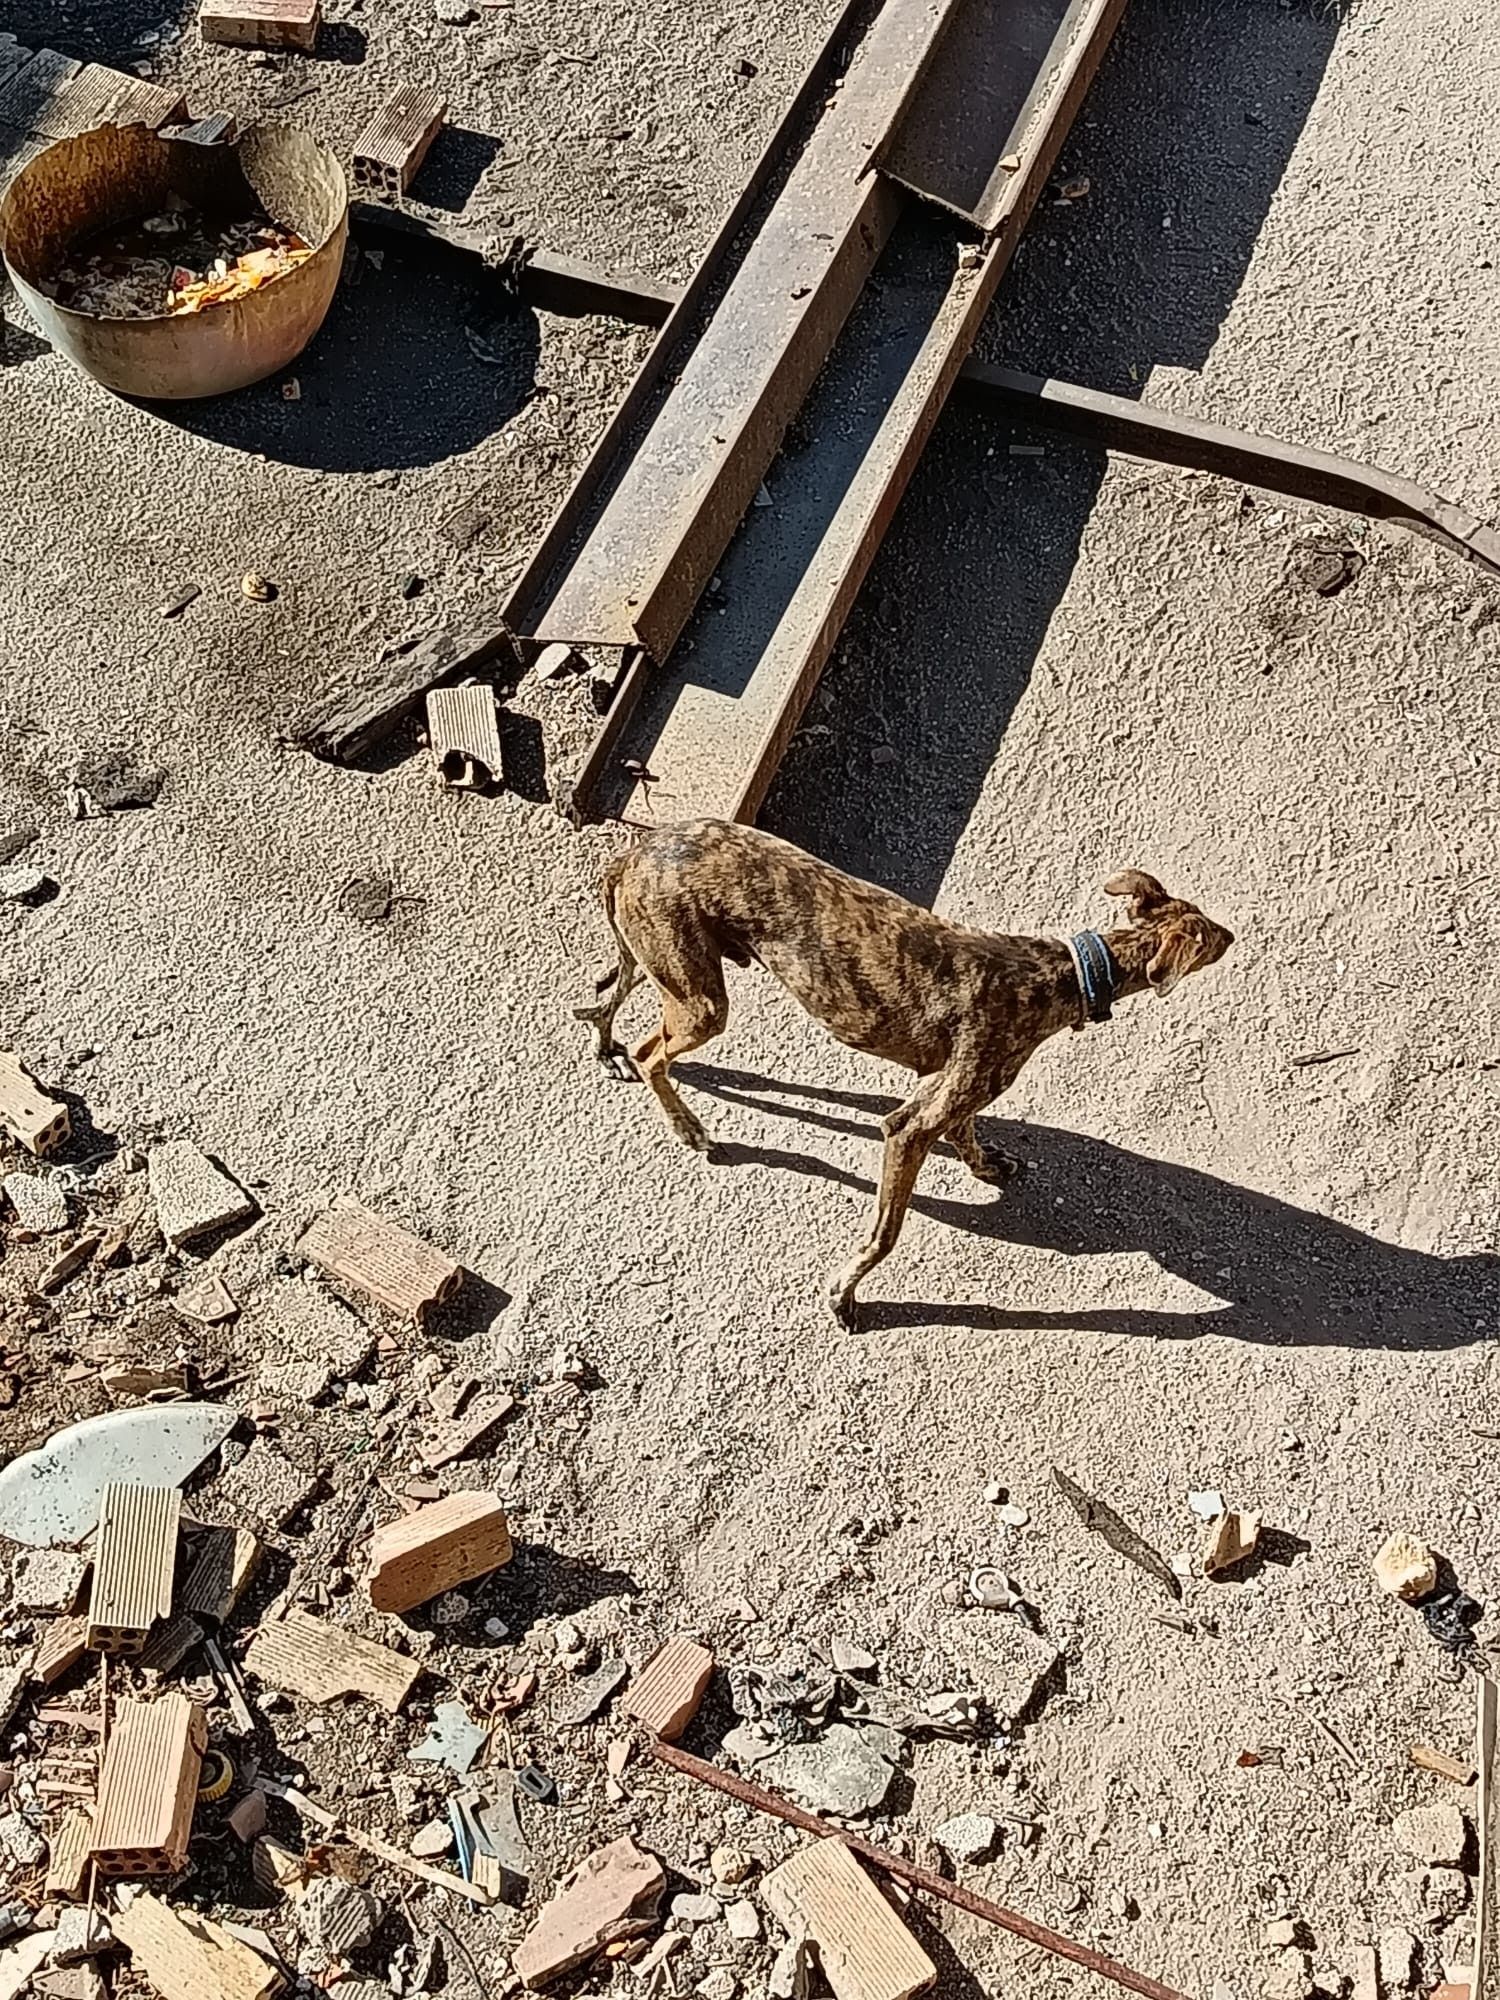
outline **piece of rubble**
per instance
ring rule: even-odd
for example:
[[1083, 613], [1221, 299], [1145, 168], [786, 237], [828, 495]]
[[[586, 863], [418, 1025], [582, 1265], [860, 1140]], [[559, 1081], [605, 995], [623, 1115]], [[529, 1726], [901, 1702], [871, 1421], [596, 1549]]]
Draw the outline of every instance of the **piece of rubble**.
[[408, 83], [398, 89], [366, 127], [354, 144], [351, 164], [355, 185], [399, 197], [405, 194], [443, 125], [447, 107], [445, 98], [421, 84]]
[[591, 1673], [578, 1680], [565, 1699], [558, 1704], [554, 1712], [554, 1721], [557, 1727], [576, 1727], [591, 1721], [606, 1704], [628, 1673], [628, 1665], [622, 1658], [608, 1659]]
[[276, 1405], [310, 1406], [317, 1404], [327, 1395], [333, 1379], [333, 1372], [327, 1362], [315, 1360], [300, 1360], [272, 1364], [262, 1367], [257, 1377], [257, 1388]]
[[138, 809], [148, 809], [157, 802], [167, 775], [162, 767], [145, 761], [127, 747], [112, 746], [74, 763], [70, 775], [72, 787], [85, 795], [92, 810], [102, 814]]
[[1474, 1783], [1477, 1775], [1473, 1759], [1455, 1757], [1427, 1745], [1417, 1744], [1410, 1747], [1409, 1758], [1413, 1767], [1440, 1776], [1461, 1787], [1468, 1787]]
[[1417, 1940], [1411, 1932], [1398, 1928], [1386, 1930], [1379, 1941], [1377, 1949], [1380, 1980], [1388, 1996], [1411, 1990], [1417, 1979]]
[[1263, 1976], [1259, 1988], [1260, 2000], [1314, 2000], [1315, 1991], [1310, 1957], [1305, 1951], [1290, 1949], [1277, 1954], [1268, 1970]]
[[67, 1229], [69, 1222], [68, 1204], [63, 1186], [57, 1180], [18, 1170], [6, 1176], [0, 1186], [8, 1201], [18, 1227], [33, 1237], [58, 1233]]
[[1462, 1811], [1457, 1804], [1435, 1804], [1414, 1808], [1401, 1814], [1392, 1822], [1391, 1833], [1394, 1844], [1404, 1853], [1429, 1866], [1460, 1867], [1464, 1861], [1469, 1843], [1469, 1826]]
[[0, 1814], [0, 1852], [16, 1871], [25, 1871], [37, 1867], [45, 1858], [47, 1849], [45, 1840], [21, 1813], [13, 1811]]
[[1028, 1714], [1061, 1661], [1061, 1650], [1013, 1616], [996, 1617], [960, 1613], [941, 1618], [936, 1626], [936, 1644], [952, 1663], [963, 1669], [966, 1683], [986, 1696], [999, 1720], [1015, 1724]]
[[145, 1891], [111, 1916], [111, 1930], [163, 2000], [269, 2000], [283, 1984], [280, 1974], [249, 1947], [233, 1938], [222, 1926], [192, 1910], [175, 1908]]
[[159, 1392], [186, 1393], [188, 1386], [187, 1370], [182, 1362], [161, 1365], [117, 1362], [107, 1364], [99, 1370], [99, 1381], [112, 1399], [143, 1398]]
[[399, 1611], [410, 1609], [509, 1562], [513, 1551], [504, 1511], [495, 1493], [463, 1491], [377, 1529], [370, 1541], [369, 1598], [376, 1610]]
[[461, 1414], [424, 1428], [417, 1439], [417, 1454], [426, 1468], [435, 1471], [464, 1458], [487, 1442], [494, 1430], [517, 1407], [515, 1398], [505, 1392], [493, 1392], [475, 1398]]
[[836, 1721], [810, 1740], [787, 1743], [767, 1740], [753, 1725], [741, 1725], [724, 1737], [724, 1748], [757, 1777], [811, 1809], [845, 1818], [867, 1817], [880, 1811], [896, 1773], [902, 1743], [898, 1733], [881, 1725], [854, 1726]]
[[[754, 1858], [743, 1850], [726, 1845], [715, 1848], [710, 1855], [710, 1871], [715, 1882], [732, 1885], [744, 1882], [755, 1872], [757, 1864]], [[621, 1739], [627, 1754], [630, 1748], [629, 1739]]]
[[66, 1550], [32, 1549], [21, 1552], [15, 1559], [11, 1574], [12, 1588], [11, 1605], [14, 1610], [24, 1612], [70, 1613], [76, 1609], [89, 1562], [88, 1557]]
[[175, 1487], [112, 1483], [104, 1491], [94, 1549], [93, 1579], [88, 1616], [87, 1645], [93, 1651], [126, 1654], [140, 1653], [155, 1622], [171, 1613], [182, 1495]]
[[176, 1599], [179, 1609], [219, 1626], [228, 1618], [258, 1566], [264, 1552], [261, 1542], [250, 1530], [240, 1527], [209, 1526], [199, 1528], [191, 1545], [192, 1555]]
[[18, 863], [0, 867], [0, 902], [6, 901], [25, 906], [35, 906], [46, 899], [49, 891], [55, 890], [57, 884], [41, 869], [28, 863]]
[[1215, 1521], [1228, 1511], [1221, 1492], [1215, 1489], [1191, 1490], [1187, 1495], [1187, 1503], [1190, 1510], [1198, 1519], [1206, 1523]]
[[435, 688], [428, 693], [426, 706], [429, 744], [439, 773], [447, 785], [459, 789], [486, 790], [502, 784], [498, 707], [493, 687], [481, 681]]
[[249, 1219], [257, 1213], [255, 1201], [192, 1141], [178, 1140], [157, 1144], [148, 1153], [147, 1170], [151, 1197], [163, 1236], [176, 1248], [219, 1230]]
[[413, 1761], [438, 1763], [461, 1777], [469, 1771], [489, 1740], [491, 1732], [489, 1725], [475, 1722], [461, 1701], [451, 1700], [434, 1706], [432, 1726], [427, 1736], [407, 1753]]
[[11, 1460], [0, 1472], [0, 1534], [33, 1547], [78, 1544], [96, 1523], [105, 1487], [113, 1483], [178, 1486], [229, 1434], [237, 1420], [235, 1411], [205, 1402], [122, 1409], [86, 1420], [54, 1435], [40, 1449]]
[[53, 1963], [62, 1967], [72, 1966], [96, 1955], [109, 1946], [109, 1931], [101, 1915], [86, 1905], [74, 1904], [63, 1909], [58, 1916], [51, 1955]]
[[553, 642], [542, 648], [534, 663], [534, 671], [538, 679], [548, 683], [558, 681], [583, 671], [587, 662], [567, 642]]
[[93, 1816], [81, 1806], [72, 1806], [65, 1812], [51, 1834], [48, 1846], [48, 1863], [43, 1893], [50, 1899], [75, 1901], [84, 1896], [90, 1871], [93, 1830]]
[[1266, 1923], [1262, 1928], [1262, 1944], [1269, 1950], [1281, 1950], [1291, 1948], [1302, 1948], [1305, 1927], [1299, 1920], [1292, 1918], [1279, 1918]]
[[251, 1859], [252, 1875], [257, 1883], [266, 1890], [282, 1895], [294, 1903], [304, 1894], [311, 1878], [306, 1860], [270, 1836], [260, 1836], [253, 1842]]
[[54, 1932], [50, 1929], [31, 1931], [14, 1942], [0, 1947], [0, 2000], [19, 2000], [19, 1996], [30, 1992], [34, 1980], [52, 1947]]
[[370, 1943], [384, 1915], [383, 1906], [373, 1894], [349, 1881], [327, 1874], [313, 1877], [295, 1906], [295, 1920], [302, 1934], [315, 1949], [341, 1959]]
[[[311, 54], [315, 48], [322, 0], [202, 0], [198, 20], [202, 41], [273, 50], [287, 48]], [[275, 588], [253, 572], [245, 576], [241, 587], [246, 596], [261, 602], [274, 596]]]
[[45, 1298], [57, 1293], [88, 1264], [103, 1241], [103, 1231], [85, 1231], [59, 1253], [45, 1269], [37, 1281], [37, 1290]]
[[847, 1675], [862, 1676], [872, 1673], [877, 1664], [875, 1655], [851, 1639], [836, 1637], [830, 1641], [829, 1656], [836, 1671]]
[[1379, 1979], [1378, 1954], [1373, 1946], [1355, 1947], [1354, 1962], [1349, 1991], [1349, 2000], [1382, 2000]]
[[644, 1921], [653, 1918], [665, 1886], [665, 1873], [659, 1859], [639, 1849], [626, 1835], [593, 1852], [565, 1878], [513, 1954], [512, 1965], [525, 1988], [542, 1989], [590, 1960], [613, 1941], [639, 1933]]
[[34, 1975], [30, 1990], [36, 2000], [106, 2000], [106, 1991], [102, 1975], [94, 1964], [86, 1962], [79, 1965], [42, 1971]]
[[254, 1845], [264, 1831], [268, 1814], [266, 1794], [257, 1787], [245, 1794], [226, 1815], [226, 1823], [244, 1845]]
[[124, 1700], [117, 1705], [114, 1726], [106, 1744], [91, 1851], [101, 1873], [126, 1875], [175, 1874], [184, 1867], [207, 1733], [203, 1710], [175, 1692], [152, 1702]]
[[183, 1316], [203, 1325], [221, 1325], [237, 1318], [241, 1310], [239, 1304], [221, 1277], [211, 1274], [179, 1291], [173, 1298], [173, 1306]]
[[809, 2000], [813, 1983], [813, 1967], [811, 1946], [806, 1938], [794, 1937], [776, 1953], [768, 1980], [768, 1992], [772, 2000]]
[[332, 1623], [292, 1609], [284, 1618], [261, 1625], [244, 1656], [244, 1668], [265, 1683], [289, 1689], [319, 1703], [351, 1695], [365, 1696], [390, 1714], [398, 1714], [423, 1670], [420, 1662], [378, 1643], [357, 1636]]
[[650, 1980], [652, 1975], [672, 1957], [688, 1945], [688, 1934], [683, 1931], [665, 1931], [649, 1946], [641, 1956], [629, 1961], [632, 1973], [643, 1982]]
[[709, 1649], [683, 1635], [668, 1639], [634, 1676], [621, 1702], [621, 1712], [669, 1743], [677, 1741], [685, 1732], [700, 1706], [714, 1671], [714, 1658]]
[[838, 2000], [906, 2000], [935, 1982], [937, 1969], [848, 1848], [840, 1841], [830, 1839], [814, 1841], [765, 1876], [761, 1885], [764, 1901], [794, 1939], [808, 1939], [816, 1946], [824, 1976]]
[[1203, 1575], [1217, 1578], [1236, 1568], [1254, 1553], [1259, 1540], [1262, 1518], [1260, 1511], [1229, 1510], [1205, 1527], [1201, 1554]]
[[933, 1828], [932, 1839], [956, 1860], [972, 1863], [982, 1862], [993, 1852], [1000, 1832], [1000, 1825], [992, 1816], [979, 1812], [968, 1812], [948, 1819]]
[[1390, 1536], [1377, 1553], [1374, 1562], [1376, 1578], [1383, 1590], [1405, 1602], [1415, 1603], [1430, 1595], [1435, 1590], [1438, 1580], [1437, 1558], [1427, 1544], [1409, 1533], [1398, 1531]]
[[448, 1821], [435, 1819], [424, 1824], [410, 1839], [409, 1848], [413, 1855], [423, 1859], [431, 1859], [449, 1852], [454, 1844], [454, 1835]]
[[50, 1097], [39, 1088], [12, 1051], [0, 1049], [0, 1129], [5, 1131], [35, 1157], [46, 1158], [58, 1152], [70, 1137], [70, 1115], [67, 1105]]
[[725, 1910], [726, 1925], [731, 1935], [741, 1942], [750, 1942], [759, 1940], [762, 1934], [762, 1927], [758, 1911], [753, 1903], [747, 1898], [741, 1897], [729, 1903]]
[[675, 1920], [695, 1925], [720, 1922], [724, 1915], [724, 1906], [715, 1896], [702, 1892], [682, 1892], [671, 1898], [670, 1915]]
[[[87, 1621], [83, 1616], [54, 1619], [39, 1644], [33, 1668], [34, 1677], [44, 1685], [49, 1685], [67, 1673], [86, 1653]], [[5, 1712], [4, 1689], [0, 1689], [0, 1728], [10, 1719]]]
[[248, 1519], [266, 1531], [279, 1529], [311, 1502], [321, 1483], [317, 1474], [305, 1475], [264, 1439], [257, 1438], [243, 1458], [218, 1480], [214, 1496], [216, 1510], [225, 1512], [236, 1521]]
[[364, 1291], [395, 1312], [408, 1315], [420, 1324], [429, 1308], [450, 1298], [462, 1284], [463, 1268], [406, 1229], [385, 1219], [348, 1195], [337, 1197], [330, 1208], [314, 1221], [297, 1241], [296, 1252], [335, 1278]]
[[1457, 1867], [1438, 1866], [1408, 1871], [1400, 1878], [1403, 1894], [1400, 1913], [1411, 1916], [1421, 1923], [1449, 1924], [1469, 1907], [1472, 1894], [1468, 1877]]
[[264, 1353], [273, 1363], [314, 1362], [338, 1378], [345, 1379], [358, 1375], [368, 1361], [376, 1341], [372, 1330], [351, 1306], [328, 1292], [309, 1274], [280, 1281], [256, 1299], [256, 1316]]

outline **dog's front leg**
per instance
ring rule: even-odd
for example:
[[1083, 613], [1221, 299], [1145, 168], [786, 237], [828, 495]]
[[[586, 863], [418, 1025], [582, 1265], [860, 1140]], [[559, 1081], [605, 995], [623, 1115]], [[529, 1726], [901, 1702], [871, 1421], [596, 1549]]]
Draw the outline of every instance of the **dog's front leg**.
[[952, 1113], [945, 1094], [935, 1079], [919, 1084], [917, 1093], [882, 1121], [885, 1139], [881, 1181], [871, 1236], [853, 1260], [831, 1280], [827, 1294], [830, 1307], [842, 1325], [853, 1326], [857, 1315], [855, 1290], [864, 1277], [889, 1254], [897, 1241], [921, 1167], [936, 1140], [945, 1132]]

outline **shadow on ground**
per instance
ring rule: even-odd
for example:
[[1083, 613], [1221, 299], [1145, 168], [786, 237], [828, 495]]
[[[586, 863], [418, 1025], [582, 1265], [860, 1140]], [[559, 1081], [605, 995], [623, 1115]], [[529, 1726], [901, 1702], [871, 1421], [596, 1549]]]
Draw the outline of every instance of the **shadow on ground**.
[[[375, 252], [351, 250], [328, 321], [305, 352], [284, 373], [235, 395], [198, 403], [148, 405], [155, 415], [219, 444], [296, 465], [342, 473], [419, 467], [471, 451], [511, 420], [532, 395], [540, 341], [536, 317], [510, 300], [498, 282], [459, 259], [415, 261], [396, 247]], [[298, 386], [295, 401], [283, 394], [288, 379]]]
[[[1107, 462], [1100, 450], [1048, 437], [1045, 457], [1009, 457], [1010, 426], [957, 407], [938, 426], [821, 688], [760, 816], [761, 825], [927, 905], [937, 893], [1070, 577]], [[1044, 198], [978, 343], [983, 358], [1132, 396], [1155, 365], [1201, 369], [1238, 290], [1266, 215], [1317, 92], [1339, 28], [1337, 10], [1311, 0], [1289, 8], [1275, 0], [1134, 0], [1063, 152], [1056, 177], [1088, 176], [1088, 199], [1057, 207]], [[894, 746], [896, 761], [874, 765], [872, 751]]]
[[[1184, 1309], [1132, 1307], [1110, 1302], [1111, 1278], [1102, 1276], [1097, 1304], [1038, 1311], [1024, 1304], [871, 1302], [862, 1311], [863, 1330], [948, 1325], [973, 1329], [1060, 1327], [1108, 1334], [1182, 1338], [1214, 1333], [1277, 1346], [1340, 1346], [1415, 1351], [1455, 1348], [1495, 1336], [1494, 1302], [1500, 1298], [1500, 1258], [1481, 1254], [1449, 1258], [1408, 1250], [1313, 1212], [1204, 1173], [1058, 1128], [981, 1119], [980, 1138], [1022, 1158], [1024, 1171], [997, 1196], [977, 1189], [972, 1202], [916, 1194], [912, 1209], [995, 1244], [1047, 1249], [1073, 1258], [1146, 1252], [1161, 1268], [1224, 1303]], [[679, 1063], [673, 1073], [679, 1081], [724, 1100], [814, 1127], [880, 1142], [878, 1122], [898, 1101], [890, 1096], [795, 1084], [705, 1064]], [[764, 1166], [826, 1179], [873, 1194], [875, 1183], [803, 1150], [719, 1142], [712, 1156], [719, 1164]], [[992, 1289], [1015, 1300], [1013, 1275], [999, 1258]]]

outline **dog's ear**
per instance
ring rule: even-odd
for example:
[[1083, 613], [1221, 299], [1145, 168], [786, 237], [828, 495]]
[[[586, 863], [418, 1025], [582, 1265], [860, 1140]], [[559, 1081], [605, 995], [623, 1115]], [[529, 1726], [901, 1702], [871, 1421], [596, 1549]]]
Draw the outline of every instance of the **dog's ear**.
[[1172, 900], [1160, 882], [1150, 875], [1135, 869], [1127, 869], [1111, 877], [1104, 885], [1104, 894], [1129, 899], [1131, 920], [1137, 923]]
[[1158, 996], [1164, 997], [1187, 975], [1214, 962], [1224, 954], [1232, 940], [1231, 935], [1202, 917], [1185, 917], [1169, 921], [1160, 935], [1156, 950], [1146, 967], [1147, 984]]

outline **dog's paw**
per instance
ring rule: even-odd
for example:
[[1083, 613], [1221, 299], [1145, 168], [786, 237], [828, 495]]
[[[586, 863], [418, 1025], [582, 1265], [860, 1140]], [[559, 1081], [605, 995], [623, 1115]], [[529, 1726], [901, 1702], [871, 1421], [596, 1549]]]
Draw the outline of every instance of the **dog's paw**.
[[618, 1045], [613, 1044], [596, 1052], [598, 1060], [613, 1081], [626, 1083], [640, 1082], [639, 1074], [626, 1050]]
[[995, 1148], [981, 1148], [983, 1165], [970, 1168], [974, 1177], [985, 1185], [1003, 1186], [1020, 1173], [1023, 1164], [1020, 1160]]
[[860, 1308], [855, 1294], [842, 1273], [830, 1282], [825, 1291], [826, 1304], [835, 1321], [843, 1330], [851, 1332], [858, 1330]]
[[673, 1130], [682, 1143], [692, 1150], [708, 1156], [712, 1151], [712, 1141], [703, 1126], [694, 1117], [674, 1121]]

